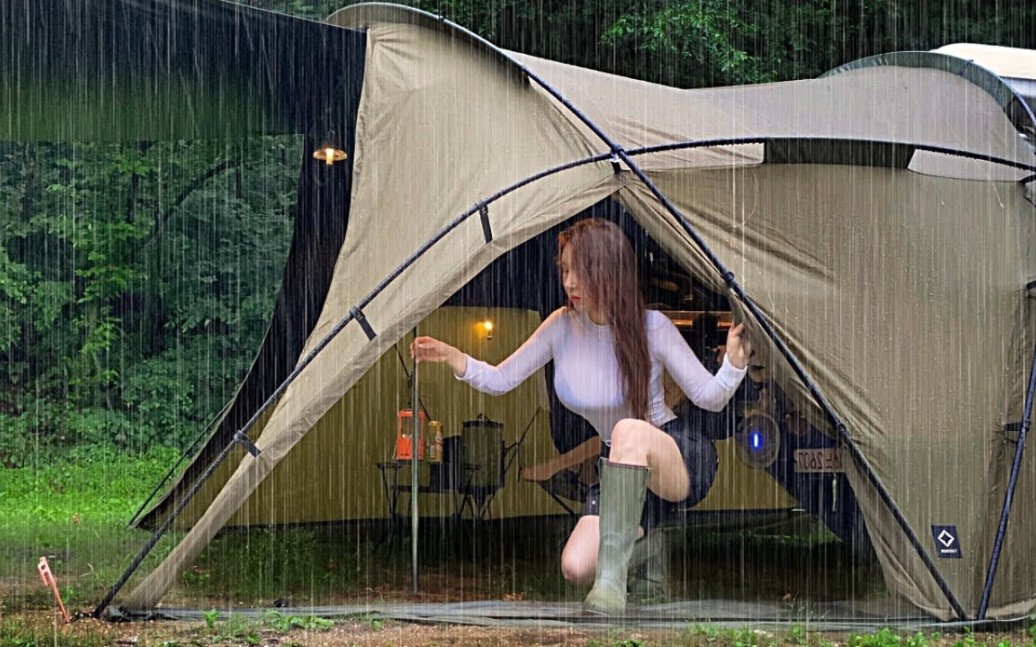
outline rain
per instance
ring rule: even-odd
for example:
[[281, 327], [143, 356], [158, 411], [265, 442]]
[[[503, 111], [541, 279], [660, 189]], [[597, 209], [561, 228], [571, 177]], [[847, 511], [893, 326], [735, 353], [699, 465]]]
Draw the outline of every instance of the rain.
[[1025, 450], [1036, 389], [1033, 227], [1036, 199], [1036, 7], [1014, 2], [720, 0], [562, 3], [416, 1], [401, 5], [305, 0], [6, 0], [0, 13], [0, 645], [109, 644], [873, 645], [1032, 644], [1035, 612], [1036, 458]]

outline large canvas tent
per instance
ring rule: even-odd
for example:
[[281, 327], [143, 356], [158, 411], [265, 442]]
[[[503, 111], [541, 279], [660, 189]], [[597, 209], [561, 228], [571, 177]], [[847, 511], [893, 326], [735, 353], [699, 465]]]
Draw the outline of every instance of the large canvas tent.
[[[127, 608], [151, 608], [220, 529], [261, 500], [263, 484], [311, 438], [328, 437], [359, 447], [374, 430], [356, 403], [371, 368], [464, 286], [499, 257], [607, 198], [619, 204], [680, 266], [727, 299], [749, 324], [774, 381], [843, 449], [845, 469], [890, 589], [938, 619], [1022, 617], [1036, 609], [1036, 559], [1027, 547], [1036, 519], [1026, 502], [1036, 494], [1036, 462], [1024, 449], [1032, 398], [1033, 328], [1033, 153], [1003, 109], [1012, 90], [976, 65], [966, 73], [945, 55], [926, 54], [907, 64], [891, 59], [843, 69], [821, 79], [756, 86], [685, 91], [617, 77], [504, 51], [435, 16], [388, 5], [353, 5], [318, 26], [219, 3], [129, 0], [65, 8], [61, 25], [38, 16], [52, 39], [98, 28], [140, 43], [130, 32], [144, 33], [149, 55], [121, 61], [161, 87], [197, 70], [199, 59], [221, 71], [145, 107], [152, 120], [111, 120], [96, 135], [132, 139], [154, 124], [199, 136], [215, 129], [306, 133], [308, 153], [328, 129], [345, 134], [350, 167], [303, 167], [296, 234], [274, 320], [251, 373], [206, 448], [150, 519], [162, 519], [194, 485], [202, 486], [186, 537], [123, 601]], [[4, 38], [7, 52], [25, 73], [5, 78], [2, 90], [13, 116], [0, 125], [0, 134], [19, 141], [69, 136], [59, 126], [85, 118], [59, 99], [40, 120], [48, 68], [76, 61], [77, 51], [34, 61], [28, 38]], [[81, 97], [103, 105], [92, 84], [118, 64], [88, 69]], [[6, 11], [1, 22], [5, 35], [24, 35], [36, 27]], [[196, 105], [210, 107], [201, 123], [174, 119], [177, 105]], [[214, 485], [200, 483], [206, 465], [231, 455]], [[249, 436], [258, 453], [229, 453], [235, 437]], [[331, 461], [306, 475], [335, 479], [338, 466]], [[535, 387], [527, 396], [529, 414], [541, 404]], [[110, 87], [132, 87], [131, 76], [111, 80]], [[26, 15], [37, 15], [42, 4], [25, 2]]]

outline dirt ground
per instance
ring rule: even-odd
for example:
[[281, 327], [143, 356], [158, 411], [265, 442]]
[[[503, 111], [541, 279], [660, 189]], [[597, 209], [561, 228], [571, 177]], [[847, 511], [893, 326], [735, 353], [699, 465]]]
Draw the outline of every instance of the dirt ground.
[[[34, 643], [12, 640], [10, 635], [0, 631], [0, 645], [110, 645], [118, 647], [236, 645], [330, 647], [442, 647], [456, 645], [499, 647], [520, 645], [590, 647], [653, 647], [675, 645], [702, 647], [719, 647], [725, 645], [806, 645], [838, 647], [850, 644], [850, 636], [842, 633], [786, 633], [746, 627], [743, 634], [735, 636], [732, 632], [710, 632], [702, 629], [642, 630], [632, 627], [507, 628], [479, 626], [345, 620], [336, 622], [330, 629], [317, 631], [278, 631], [256, 621], [243, 625], [220, 621], [209, 627], [205, 621], [161, 621], [113, 623], [86, 618], [66, 624], [52, 611], [27, 611], [0, 616], [0, 626], [9, 632], [11, 627], [18, 627], [18, 634], [34, 637]], [[926, 632], [924, 641], [905, 643], [894, 637], [865, 643], [874, 647], [909, 644], [933, 647], [970, 647], [1016, 645], [1033, 645], [1033, 639], [1024, 627], [1009, 632], [968, 634]]]
[[[124, 647], [210, 645], [293, 645], [319, 647], [364, 647], [368, 646], [443, 647], [450, 645], [474, 645], [488, 647], [520, 645], [587, 647], [593, 645], [611, 646], [635, 640], [644, 645], [669, 645], [678, 640], [678, 634], [671, 631], [644, 631], [609, 628], [504, 628], [458, 625], [436, 625], [393, 622], [375, 623], [368, 621], [338, 621], [329, 630], [281, 632], [255, 623], [256, 633], [233, 630], [218, 621], [212, 629], [203, 621], [158, 621], [123, 623], [111, 623], [88, 618], [74, 621], [66, 625], [51, 611], [33, 611], [0, 617], [0, 626], [20, 626], [25, 634], [34, 636], [37, 644], [112, 645]], [[0, 645], [8, 644], [0, 633]]]

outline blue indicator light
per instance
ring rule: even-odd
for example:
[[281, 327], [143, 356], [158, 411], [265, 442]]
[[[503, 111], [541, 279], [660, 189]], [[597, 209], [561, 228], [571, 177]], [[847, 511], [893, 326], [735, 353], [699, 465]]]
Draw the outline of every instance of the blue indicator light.
[[754, 450], [758, 450], [762, 449], [763, 445], [763, 435], [760, 431], [753, 430], [749, 435], [750, 447]]

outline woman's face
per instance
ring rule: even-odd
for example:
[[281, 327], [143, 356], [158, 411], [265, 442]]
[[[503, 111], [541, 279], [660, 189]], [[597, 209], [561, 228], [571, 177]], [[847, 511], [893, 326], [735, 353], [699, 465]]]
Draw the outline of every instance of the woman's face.
[[572, 244], [564, 247], [561, 254], [560, 263], [561, 279], [566, 295], [576, 310], [591, 315], [596, 314], [596, 305], [591, 300], [588, 289], [577, 272], [573, 257]]

